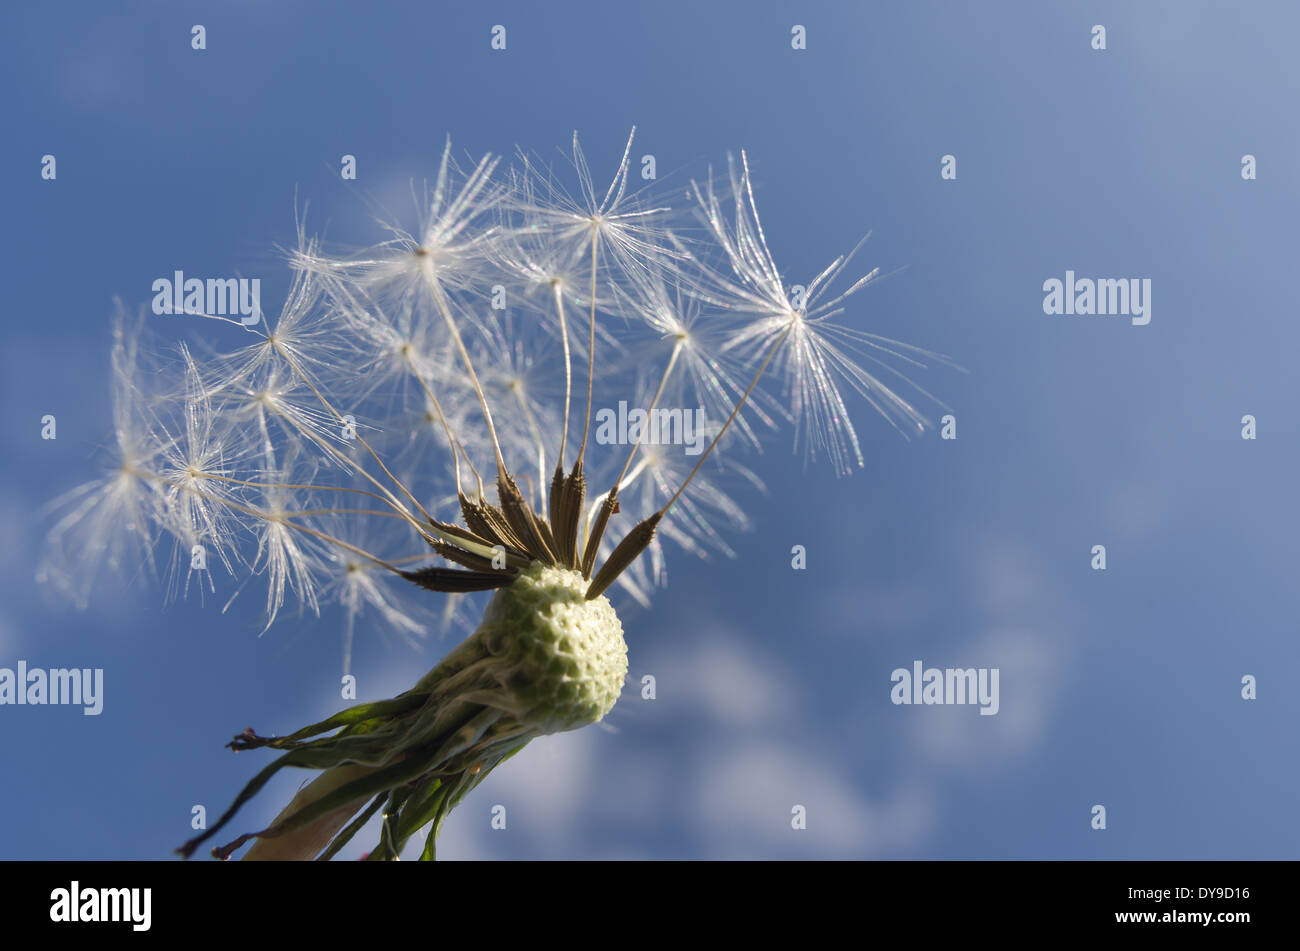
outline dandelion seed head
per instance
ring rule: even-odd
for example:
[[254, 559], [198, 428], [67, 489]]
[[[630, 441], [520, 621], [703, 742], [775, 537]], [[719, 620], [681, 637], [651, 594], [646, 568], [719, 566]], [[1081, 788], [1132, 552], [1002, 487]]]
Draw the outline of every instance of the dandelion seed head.
[[[227, 607], [252, 584], [264, 585], [267, 628], [291, 603], [312, 614], [341, 613], [346, 668], [356, 633], [375, 626], [414, 641], [432, 629], [473, 618], [484, 596], [536, 562], [582, 572], [591, 599], [610, 587], [645, 605], [665, 582], [672, 550], [697, 558], [734, 555], [729, 538], [750, 528], [742, 494], [763, 488], [749, 455], [761, 451], [769, 431], [790, 423], [796, 448], [844, 472], [864, 462], [848, 399], [860, 399], [908, 435], [922, 430], [926, 417], [899, 390], [926, 353], [873, 334], [846, 315], [850, 299], [880, 276], [876, 269], [834, 291], [858, 248], [837, 258], [804, 286], [788, 283], [767, 243], [745, 152], [717, 188], [711, 173], [685, 190], [693, 204], [674, 209], [629, 184], [632, 131], [607, 176], [594, 174], [576, 134], [562, 164], [520, 151], [509, 169], [492, 155], [460, 164], [448, 143], [408, 225], [385, 220], [388, 237], [369, 248], [330, 251], [299, 222], [296, 245], [286, 253], [293, 279], [281, 309], [261, 327], [196, 320], [190, 339], [164, 356], [142, 320], [116, 319], [111, 356], [114, 440], [104, 474], [59, 498], [39, 576], [83, 604], [100, 571], [139, 563], [182, 590], [230, 591]], [[608, 445], [594, 417], [619, 404], [680, 421], [702, 413], [698, 445], [625, 438]], [[205, 568], [190, 564], [194, 545], [207, 552]]]

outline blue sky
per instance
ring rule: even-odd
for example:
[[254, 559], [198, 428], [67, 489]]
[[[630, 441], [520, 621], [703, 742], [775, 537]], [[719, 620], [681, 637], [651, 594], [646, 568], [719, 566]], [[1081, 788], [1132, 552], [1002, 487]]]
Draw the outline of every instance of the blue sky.
[[[220, 749], [244, 725], [281, 733], [338, 708], [339, 618], [283, 620], [262, 637], [252, 603], [221, 614], [222, 598], [166, 605], [156, 585], [128, 577], [87, 613], [61, 605], [33, 584], [43, 503], [94, 474], [94, 449], [108, 440], [108, 343], [112, 298], [147, 304], [151, 280], [172, 271], [259, 274], [272, 311], [288, 282], [274, 246], [293, 244], [295, 195], [333, 239], [357, 245], [378, 239], [367, 200], [403, 208], [410, 182], [433, 174], [445, 137], [472, 153], [562, 148], [576, 127], [592, 155], [616, 155], [631, 125], [664, 172], [748, 150], [771, 248], [789, 277], [807, 280], [870, 230], [861, 260], [892, 275], [853, 299], [851, 323], [950, 355], [967, 373], [937, 367], [916, 377], [956, 415], [958, 439], [907, 441], [857, 406], [867, 466], [845, 480], [789, 454], [788, 432], [772, 440], [762, 463], [768, 492], [742, 498], [757, 528], [731, 540], [739, 556], [698, 565], [678, 556], [651, 611], [621, 604], [634, 677], [654, 673], [659, 697], [644, 702], [631, 687], [604, 726], [540, 740], [489, 778], [446, 824], [440, 852], [448, 858], [1295, 858], [1298, 589], [1295, 244], [1296, 7], [1286, 3], [697, 4], [667, 0], [653, 4], [70, 4], [9, 10], [3, 37], [6, 325], [1, 374], [0, 665], [103, 667], [105, 710], [0, 706], [0, 858], [163, 858], [188, 835], [192, 805], [220, 811], [262, 760]], [[1000, 711], [892, 705], [890, 672], [914, 662], [1000, 669]], [[1152, 280], [1152, 322], [1044, 315], [1044, 280], [1077, 275]], [[404, 690], [452, 644], [433, 635], [418, 652], [377, 630], [360, 635], [352, 658], [362, 700]], [[296, 776], [249, 808], [249, 823], [270, 817]], [[359, 182], [339, 181], [340, 154], [358, 155]], [[492, 25], [507, 26], [507, 50], [489, 49]], [[40, 439], [42, 415], [58, 417], [58, 439]], [[40, 179], [42, 155], [57, 156], [57, 180]], [[190, 49], [191, 25], [206, 26], [207, 50]], [[490, 828], [491, 805], [508, 807], [507, 829]], [[808, 548], [808, 569], [790, 570], [794, 544]], [[807, 829], [791, 829], [791, 805], [807, 806]], [[806, 26], [807, 50], [791, 50], [792, 25]], [[1094, 544], [1107, 546], [1107, 570], [1090, 568]], [[1258, 678], [1258, 699], [1241, 699], [1242, 676]], [[1107, 807], [1107, 829], [1089, 827], [1094, 804]], [[956, 156], [957, 180], [940, 178], [943, 155]], [[1107, 49], [1091, 49], [1093, 25], [1106, 26]], [[1258, 179], [1242, 180], [1245, 154], [1256, 156]], [[1257, 439], [1240, 438], [1245, 414], [1256, 417]]]

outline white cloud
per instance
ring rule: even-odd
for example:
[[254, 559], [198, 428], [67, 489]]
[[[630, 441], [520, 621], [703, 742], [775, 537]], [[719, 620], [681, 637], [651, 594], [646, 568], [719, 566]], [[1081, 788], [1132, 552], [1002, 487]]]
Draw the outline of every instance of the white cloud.
[[[1070, 627], [1074, 612], [1066, 593], [1045, 574], [1040, 561], [1020, 545], [1004, 540], [985, 540], [971, 556], [977, 567], [973, 599], [982, 607], [984, 618], [969, 640], [946, 645], [944, 657], [921, 657], [927, 666], [986, 667], [999, 669], [999, 713], [982, 717], [977, 707], [919, 706], [908, 708], [913, 727], [913, 748], [929, 762], [986, 773], [997, 759], [1027, 753], [1042, 740], [1066, 683], [1067, 660], [1074, 650]], [[1089, 571], [1086, 558], [1079, 558], [1078, 571]]]
[[[784, 719], [798, 706], [795, 692], [778, 667], [727, 628], [707, 625], [700, 639], [684, 652], [680, 647], [653, 659], [643, 672], [656, 675], [657, 702], [666, 703], [675, 712], [707, 717], [731, 728], [753, 727]], [[639, 689], [639, 680], [635, 680], [628, 690]]]
[[[726, 753], [717, 764], [698, 774], [694, 792], [695, 833], [707, 844], [706, 853], [717, 858], [772, 858], [799, 855], [823, 858], [854, 858], [875, 856], [911, 847], [928, 832], [934, 817], [930, 791], [911, 785], [896, 785], [885, 800], [870, 802], [833, 763], [813, 758], [787, 746], [757, 743]], [[792, 824], [796, 804], [805, 808], [806, 828], [797, 831]]]
[[[438, 845], [440, 854], [450, 858], [463, 859], [517, 857], [538, 854], [557, 858], [576, 857], [575, 845], [586, 838], [583, 826], [590, 814], [597, 761], [597, 750], [603, 738], [600, 731], [588, 729], [534, 739], [529, 745], [492, 773], [455, 809], [445, 823]], [[492, 810], [497, 804], [505, 807], [506, 829], [491, 828]], [[411, 847], [418, 854], [422, 842]]]
[[981, 716], [977, 706], [920, 706], [910, 708], [916, 749], [928, 759], [950, 766], [962, 765], [986, 770], [991, 760], [1028, 751], [1042, 739], [1060, 686], [1063, 654], [1057, 636], [1044, 629], [1031, 630], [1010, 627], [996, 630], [960, 650], [960, 662], [950, 666], [999, 668], [999, 709], [997, 715]]

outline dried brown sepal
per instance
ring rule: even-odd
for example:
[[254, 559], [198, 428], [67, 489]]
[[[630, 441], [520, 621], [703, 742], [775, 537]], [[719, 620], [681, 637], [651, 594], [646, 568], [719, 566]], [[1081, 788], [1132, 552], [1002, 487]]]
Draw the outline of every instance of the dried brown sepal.
[[[557, 552], [557, 548], [555, 538], [548, 520], [541, 518], [537, 518], [536, 521], [544, 544], [550, 552]], [[553, 556], [552, 563], [557, 565], [559, 562], [558, 557]]]
[[610, 517], [616, 510], [618, 505], [617, 496], [617, 486], [609, 494], [599, 509], [596, 519], [592, 526], [585, 547], [581, 567], [583, 578], [590, 578], [596, 557]]
[[526, 549], [535, 559], [551, 565], [556, 564], [556, 558], [531, 507], [525, 499], [511, 476], [502, 469], [498, 479], [498, 493], [501, 504], [501, 510], [516, 536], [522, 540]]
[[492, 590], [509, 585], [514, 579], [515, 573], [504, 571], [474, 571], [456, 568], [428, 567], [417, 571], [401, 572], [402, 576], [420, 586], [439, 592], [458, 593]]
[[493, 564], [492, 560], [477, 554], [456, 547], [440, 541], [434, 541], [430, 543], [437, 553], [449, 561], [453, 562], [471, 570], [485, 572], [501, 570]]
[[500, 545], [510, 552], [526, 559], [530, 557], [525, 543], [515, 533], [502, 512], [487, 502], [474, 502], [461, 493], [459, 499], [465, 521], [472, 531], [488, 540], [488, 544], [495, 546]]
[[[451, 535], [481, 546], [491, 547], [495, 542], [466, 528], [452, 523], [446, 523], [430, 518], [428, 521], [433, 528], [442, 534]], [[462, 497], [462, 506], [465, 501]]]
[[562, 478], [558, 466], [551, 494], [551, 519], [558, 558], [565, 567], [578, 568], [578, 540], [579, 526], [585, 501], [586, 480], [580, 460], [567, 478]]
[[561, 509], [564, 503], [562, 497], [565, 480], [561, 463], [557, 462], [550, 486], [548, 498], [548, 511], [553, 530], [553, 534], [556, 540], [556, 553], [562, 563], [567, 564], [572, 553], [566, 548], [564, 533], [558, 529], [562, 522], [560, 515]]
[[602, 594], [633, 561], [642, 553], [652, 540], [657, 526], [662, 517], [662, 512], [657, 512], [651, 516], [637, 524], [615, 548], [594, 578], [588, 588], [585, 596], [587, 600], [592, 600]]

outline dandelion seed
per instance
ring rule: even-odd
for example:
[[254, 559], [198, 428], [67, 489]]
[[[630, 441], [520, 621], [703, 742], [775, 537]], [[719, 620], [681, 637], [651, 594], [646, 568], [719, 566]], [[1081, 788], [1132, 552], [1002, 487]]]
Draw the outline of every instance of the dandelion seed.
[[142, 317], [130, 320], [120, 306], [113, 323], [112, 372], [112, 407], [114, 438], [110, 461], [103, 476], [65, 493], [47, 506], [46, 513], [60, 513], [50, 531], [38, 566], [37, 580], [65, 593], [77, 607], [85, 608], [96, 582], [106, 575], [141, 566], [153, 575], [156, 571], [153, 555], [157, 532], [155, 522], [163, 503], [158, 484], [149, 478], [158, 459], [160, 449], [157, 434], [149, 427], [139, 377], [141, 369], [137, 330]]
[[571, 159], [578, 180], [578, 195], [574, 198], [553, 171], [521, 152], [522, 169], [511, 206], [525, 215], [529, 230], [546, 232], [570, 265], [587, 254], [594, 243], [608, 252], [620, 269], [627, 271], [677, 255], [669, 239], [665, 221], [670, 209], [664, 206], [649, 206], [634, 192], [627, 190], [630, 152], [635, 133], [634, 128], [629, 135], [617, 169], [603, 193], [596, 186], [576, 132], [573, 137]]
[[[726, 258], [728, 273], [706, 268], [701, 285], [711, 302], [746, 320], [734, 332], [726, 348], [756, 360], [769, 351], [776, 353], [771, 378], [782, 383], [796, 427], [796, 448], [801, 440], [811, 456], [824, 451], [840, 474], [864, 464], [859, 438], [840, 390], [840, 383], [846, 383], [906, 435], [921, 432], [926, 418], [911, 404], [859, 363], [861, 359], [882, 363], [876, 354], [898, 356], [904, 345], [836, 323], [831, 319], [842, 312], [842, 303], [878, 277], [878, 269], [869, 272], [829, 300], [822, 300], [861, 245], [837, 259], [810, 282], [800, 300], [791, 295], [768, 246], [754, 199], [747, 156], [741, 152], [741, 172], [729, 165], [733, 215], [729, 220], [711, 181], [691, 184], [704, 222]], [[926, 352], [906, 347], [918, 356]]]
[[302, 510], [295, 507], [296, 491], [290, 488], [294, 459], [289, 457], [282, 470], [264, 473], [265, 483], [261, 488], [261, 507], [264, 517], [255, 520], [252, 527], [257, 539], [257, 549], [251, 565], [251, 574], [265, 577], [267, 582], [266, 609], [267, 618], [263, 633], [271, 627], [284, 604], [287, 591], [294, 593], [302, 606], [319, 616], [318, 582], [319, 562], [308, 549], [309, 540], [290, 528], [288, 522], [295, 517], [302, 517]]
[[432, 278], [447, 288], [470, 290], [476, 289], [496, 233], [490, 228], [475, 230], [471, 226], [490, 213], [505, 194], [504, 186], [491, 180], [499, 160], [492, 156], [484, 156], [469, 173], [463, 172], [452, 157], [450, 138], [444, 149], [436, 179], [420, 201], [420, 223], [413, 233], [391, 223], [385, 225], [394, 237], [379, 246], [349, 258], [328, 258], [310, 247], [294, 258], [297, 267], [340, 284], [347, 284], [377, 300], [398, 300], [422, 293], [423, 286]]
[[[633, 275], [626, 290], [620, 290], [623, 311], [637, 318], [654, 335], [650, 346], [629, 346], [629, 368], [638, 373], [643, 366], [663, 367], [657, 390], [645, 404], [703, 408], [708, 419], [724, 420], [743, 392], [748, 361], [738, 357], [729, 339], [735, 328], [727, 326], [726, 315], [706, 312], [704, 300], [684, 284], [680, 275], [667, 276], [661, 268]], [[750, 447], [761, 449], [761, 436], [746, 417], [753, 414], [765, 428], [775, 428], [779, 406], [761, 397], [745, 403], [735, 425]]]

